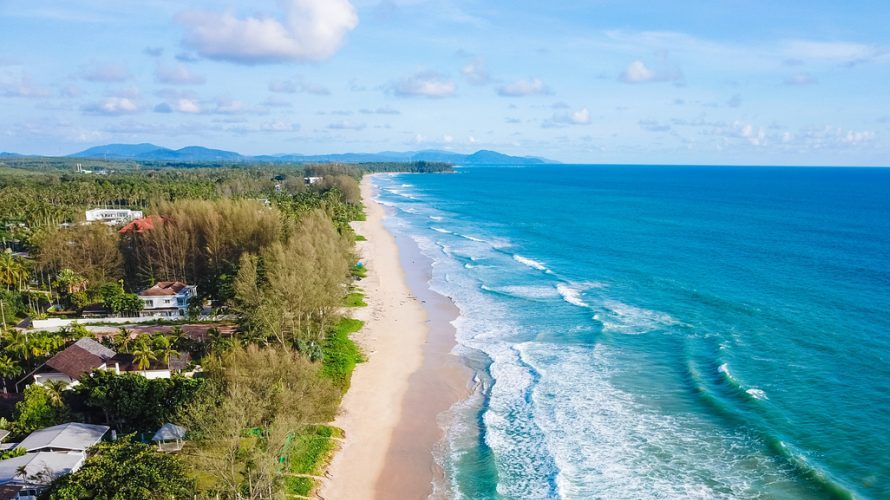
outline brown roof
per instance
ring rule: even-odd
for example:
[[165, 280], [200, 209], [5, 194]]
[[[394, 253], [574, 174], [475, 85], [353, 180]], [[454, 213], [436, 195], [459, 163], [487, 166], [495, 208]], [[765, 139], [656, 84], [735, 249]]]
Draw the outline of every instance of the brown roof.
[[140, 296], [172, 296], [178, 293], [188, 285], [179, 281], [162, 281], [149, 288], [144, 290], [139, 293]]
[[116, 354], [110, 349], [89, 338], [82, 338], [64, 350], [58, 353], [47, 361], [46, 365], [57, 371], [65, 374], [72, 378], [77, 379], [85, 373], [89, 372], [99, 367]]

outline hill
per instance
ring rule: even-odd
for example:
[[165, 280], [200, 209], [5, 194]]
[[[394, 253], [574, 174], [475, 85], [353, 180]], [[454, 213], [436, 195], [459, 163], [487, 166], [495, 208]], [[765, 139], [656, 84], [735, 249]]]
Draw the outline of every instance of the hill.
[[139, 144], [112, 144], [94, 147], [68, 156], [72, 158], [89, 158], [113, 160], [204, 162], [211, 161], [236, 162], [301, 163], [319, 162], [330, 163], [397, 162], [417, 161], [446, 162], [461, 165], [504, 164], [529, 164], [558, 163], [540, 158], [512, 156], [490, 150], [481, 150], [471, 154], [465, 154], [439, 150], [428, 150], [399, 152], [389, 151], [377, 153], [350, 153], [311, 155], [291, 154], [248, 156], [234, 152], [195, 146], [190, 146], [175, 150], [148, 143]]

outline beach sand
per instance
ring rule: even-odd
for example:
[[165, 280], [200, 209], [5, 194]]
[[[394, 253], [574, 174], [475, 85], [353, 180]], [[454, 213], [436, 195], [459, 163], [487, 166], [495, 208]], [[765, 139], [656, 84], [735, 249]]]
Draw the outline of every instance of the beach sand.
[[393, 237], [384, 227], [385, 208], [374, 201], [370, 179], [367, 175], [361, 185], [368, 221], [354, 223], [354, 228], [368, 239], [358, 244], [359, 252], [368, 269], [368, 276], [358, 284], [364, 289], [368, 306], [353, 312], [354, 316], [365, 321], [365, 327], [354, 336], [369, 360], [357, 366], [334, 425], [345, 430], [345, 439], [331, 462], [327, 475], [330, 479], [322, 485], [318, 495], [327, 500], [352, 499], [426, 499], [432, 492], [432, 481], [443, 474], [433, 458], [433, 448], [443, 435], [436, 417], [469, 393], [468, 384], [471, 374], [450, 351], [454, 345], [454, 329], [450, 323], [458, 314], [457, 308], [446, 298], [429, 290], [430, 264], [408, 237]]

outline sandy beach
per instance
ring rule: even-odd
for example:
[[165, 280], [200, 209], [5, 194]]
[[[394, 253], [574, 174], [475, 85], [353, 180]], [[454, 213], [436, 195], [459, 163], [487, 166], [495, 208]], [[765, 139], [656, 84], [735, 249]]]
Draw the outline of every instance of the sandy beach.
[[368, 276], [358, 284], [364, 289], [368, 306], [353, 312], [354, 316], [365, 321], [365, 326], [355, 337], [369, 359], [357, 367], [334, 424], [345, 431], [345, 437], [326, 474], [330, 479], [321, 488], [319, 496], [327, 500], [384, 498], [414, 499], [427, 498], [432, 492], [432, 480], [441, 474], [431, 451], [443, 435], [435, 417], [466, 396], [470, 373], [450, 352], [454, 344], [454, 330], [450, 323], [459, 313], [450, 300], [428, 289], [430, 265], [409, 238], [392, 236], [384, 226], [385, 208], [374, 201], [370, 177], [365, 177], [361, 185], [368, 221], [354, 223], [355, 230], [368, 239], [358, 243], [358, 249], [368, 269]]

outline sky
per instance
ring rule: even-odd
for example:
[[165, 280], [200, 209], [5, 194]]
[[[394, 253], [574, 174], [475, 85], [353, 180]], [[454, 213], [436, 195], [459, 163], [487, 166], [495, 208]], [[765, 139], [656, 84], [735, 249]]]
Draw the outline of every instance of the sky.
[[890, 1], [628, 0], [527, 1], [523, 0], [196, 0], [0, 0], [0, 151], [61, 156], [101, 144], [149, 142], [172, 149], [196, 144], [248, 154], [369, 152], [435, 149], [465, 152], [487, 149], [577, 163], [808, 165], [890, 165]]

